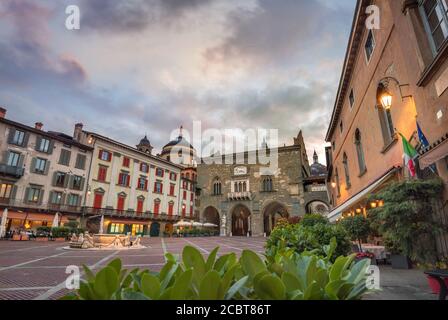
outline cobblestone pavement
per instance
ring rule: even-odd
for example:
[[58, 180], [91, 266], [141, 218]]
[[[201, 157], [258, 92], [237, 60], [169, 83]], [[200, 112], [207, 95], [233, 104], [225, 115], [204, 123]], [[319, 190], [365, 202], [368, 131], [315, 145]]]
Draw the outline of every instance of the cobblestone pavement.
[[[68, 244], [50, 242], [44, 243], [31, 241], [25, 242], [0, 241], [0, 300], [58, 299], [68, 292], [65, 288], [65, 281], [68, 276], [65, 272], [67, 266], [85, 264], [95, 270], [99, 269], [115, 258], [120, 257], [125, 268], [131, 269], [136, 267], [159, 271], [164, 263], [164, 252], [180, 254], [186, 244], [196, 246], [205, 256], [216, 247], [220, 247], [220, 254], [232, 252], [239, 253], [246, 249], [250, 249], [260, 254], [264, 252], [265, 238], [229, 238], [159, 238], [143, 239], [142, 244], [148, 247], [140, 250], [116, 251], [75, 251], [62, 249]], [[394, 270], [387, 266], [381, 266], [381, 283], [382, 291], [367, 296], [366, 300], [399, 300], [437, 299], [436, 295], [431, 294], [426, 278], [421, 270]]]

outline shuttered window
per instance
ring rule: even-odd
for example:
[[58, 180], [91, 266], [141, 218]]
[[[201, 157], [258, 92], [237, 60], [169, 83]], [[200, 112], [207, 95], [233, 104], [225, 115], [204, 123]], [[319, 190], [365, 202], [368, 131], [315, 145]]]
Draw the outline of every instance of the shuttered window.
[[75, 168], [83, 170], [85, 170], [86, 156], [81, 154], [78, 154], [76, 159]]
[[68, 166], [70, 165], [71, 151], [65, 149], [61, 149], [60, 157], [59, 160], [59, 164], [66, 166]]

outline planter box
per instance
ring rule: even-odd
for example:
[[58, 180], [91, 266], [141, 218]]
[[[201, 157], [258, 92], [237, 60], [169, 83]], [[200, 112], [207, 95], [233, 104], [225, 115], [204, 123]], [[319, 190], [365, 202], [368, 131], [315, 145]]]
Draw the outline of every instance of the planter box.
[[[440, 292], [440, 286], [437, 280], [430, 276], [427, 276], [428, 282], [431, 289], [434, 295], [435, 294], [439, 294]], [[448, 279], [445, 279], [445, 284], [448, 288]]]
[[412, 267], [412, 265], [410, 260], [408, 257], [401, 255], [391, 255], [391, 260], [392, 268], [395, 269], [411, 269]]
[[67, 240], [64, 238], [54, 238], [54, 241], [57, 242], [64, 242]]
[[21, 239], [21, 235], [13, 235], [12, 240], [15, 241], [20, 241]]
[[20, 240], [23, 241], [29, 241], [29, 236], [27, 235], [22, 235]]
[[48, 237], [37, 237], [35, 240], [38, 242], [47, 242], [49, 241]]

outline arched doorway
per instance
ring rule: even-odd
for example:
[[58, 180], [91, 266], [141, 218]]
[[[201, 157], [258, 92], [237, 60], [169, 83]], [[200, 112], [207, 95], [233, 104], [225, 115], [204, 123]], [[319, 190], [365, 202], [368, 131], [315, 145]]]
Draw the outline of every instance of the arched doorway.
[[204, 210], [203, 217], [203, 222], [206, 223], [210, 223], [215, 225], [218, 226], [213, 229], [219, 230], [220, 226], [220, 218], [218, 210], [214, 207], [210, 206]]
[[306, 209], [307, 214], [319, 214], [324, 215], [329, 212], [329, 206], [325, 202], [317, 200], [313, 201], [312, 201], [307, 204]]
[[264, 222], [264, 231], [266, 235], [270, 235], [270, 234], [275, 227], [276, 226], [277, 222], [280, 218], [286, 218], [286, 220], [289, 216], [289, 213], [284, 205], [278, 202], [272, 202], [266, 206], [263, 212]]
[[233, 209], [232, 214], [232, 235], [235, 236], [247, 236], [248, 232], [249, 234], [251, 230], [250, 223], [250, 216], [251, 214], [249, 210], [246, 206], [242, 205], [238, 205]]
[[150, 231], [150, 236], [153, 237], [158, 237], [160, 234], [160, 224], [158, 222], [154, 222], [151, 224]]

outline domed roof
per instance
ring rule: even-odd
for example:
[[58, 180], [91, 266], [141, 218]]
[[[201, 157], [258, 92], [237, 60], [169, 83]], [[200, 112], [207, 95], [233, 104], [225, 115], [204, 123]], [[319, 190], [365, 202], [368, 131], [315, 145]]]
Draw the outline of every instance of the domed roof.
[[144, 146], [149, 146], [151, 145], [149, 139], [148, 140], [147, 135], [145, 135], [144, 138], [141, 139], [139, 145]]
[[190, 149], [193, 151], [194, 151], [194, 149], [192, 145], [184, 138], [182, 134], [182, 130], [183, 128], [181, 126], [179, 136], [175, 139], [171, 141], [163, 147], [162, 151], [162, 155], [170, 152], [171, 147], [177, 146], [178, 147], [182, 147]]

